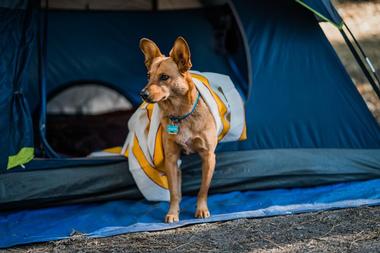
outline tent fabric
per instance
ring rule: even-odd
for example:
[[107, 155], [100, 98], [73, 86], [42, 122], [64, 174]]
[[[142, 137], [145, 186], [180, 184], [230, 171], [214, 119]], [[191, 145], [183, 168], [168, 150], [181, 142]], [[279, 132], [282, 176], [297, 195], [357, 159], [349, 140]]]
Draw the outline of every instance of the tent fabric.
[[184, 196], [181, 205], [180, 223], [167, 224], [162, 222], [168, 207], [167, 202], [154, 203], [143, 200], [137, 201], [122, 200], [103, 203], [82, 205], [72, 205], [14, 212], [0, 212], [0, 248], [4, 248], [27, 243], [48, 241], [68, 238], [73, 234], [78, 233], [90, 237], [103, 237], [132, 232], [164, 230], [196, 223], [223, 221], [241, 218], [265, 217], [277, 215], [285, 215], [341, 208], [356, 207], [366, 205], [380, 205], [380, 179], [346, 183], [302, 189], [280, 189], [261, 191], [232, 192], [228, 193], [210, 195], [208, 201], [212, 216], [206, 219], [193, 219], [197, 197]]
[[317, 1], [313, 0], [296, 0], [296, 2], [300, 3], [300, 4], [308, 9], [313, 12], [316, 16], [324, 21], [330, 22], [336, 26], [340, 29], [341, 29], [343, 25], [343, 21], [339, 14], [333, 5], [330, 0], [321, 0]]
[[[249, 46], [253, 79], [246, 105], [248, 140], [240, 144], [235, 144], [237, 149], [309, 148], [380, 148], [380, 127], [368, 109], [366, 105], [332, 47], [311, 12], [307, 12], [304, 7], [293, 1], [282, 1], [268, 0], [250, 1], [237, 0], [232, 2], [240, 18]], [[231, 150], [232, 146], [224, 148]]]
[[32, 49], [33, 42], [35, 38], [35, 28], [33, 24], [34, 17], [31, 8], [24, 8], [22, 1], [17, 1], [9, 8], [0, 8], [0, 29], [1, 33], [0, 40], [0, 50], [1, 54], [0, 61], [0, 123], [0, 143], [1, 147], [0, 158], [0, 170], [9, 169], [18, 165], [26, 163], [33, 158], [33, 133], [32, 129], [31, 116], [24, 92], [25, 87], [29, 85], [28, 70]]
[[[101, 1], [71, 1], [49, 0], [49, 8], [54, 9], [85, 10], [150, 10], [154, 9], [153, 4], [151, 0], [131, 0], [127, 1], [119, 0], [120, 1], [114, 0], [111, 2], [105, 0]], [[332, 22], [339, 24], [342, 20], [332, 4], [330, 0], [296, 0], [308, 7], [308, 9], [323, 16], [322, 20]], [[177, 1], [176, 2], [164, 0], [157, 0], [157, 10], [198, 8], [203, 6], [218, 5], [226, 4], [227, 0], [205, 0], [201, 1], [197, 0]], [[45, 1], [41, 1], [42, 7], [45, 7]]]
[[[165, 53], [171, 48], [174, 38], [181, 34], [188, 40], [191, 48], [193, 65], [197, 70], [213, 72], [230, 75], [239, 90], [249, 90], [246, 104], [248, 141], [241, 143], [231, 143], [220, 145], [219, 149], [224, 151], [277, 148], [380, 148], [380, 129], [318, 24], [312, 13], [295, 1], [247, 1], [230, 1], [238, 15], [249, 46], [250, 62], [252, 77], [252, 83], [242, 84], [234, 80], [234, 74], [226, 56], [215, 52], [214, 26], [210, 20], [220, 12], [219, 8], [156, 12], [142, 11], [123, 11], [119, 12], [101, 11], [49, 11], [48, 34], [48, 95], [74, 82], [86, 80], [100, 81], [121, 92], [135, 107], [140, 103], [139, 92], [146, 83], [142, 56], [138, 46], [138, 38], [147, 37], [155, 40]], [[181, 20], [181, 26], [174, 26], [172, 20]], [[30, 97], [39, 96], [30, 91]], [[162, 27], [169, 28], [162, 32]]]
[[[49, 0], [49, 8], [54, 9], [86, 10], [116, 10], [114, 11], [123, 10], [152, 10], [155, 8], [153, 0], [114, 0], [110, 1], [106, 0], [64, 1], [60, 0]], [[195, 0], [178, 1], [164, 0], [158, 0], [156, 6], [158, 10], [167, 9], [179, 9], [194, 8], [202, 6], [202, 2], [204, 3], [205, 1]], [[45, 1], [42, 1], [42, 6], [45, 7]], [[216, 0], [216, 4], [221, 1], [220, 0]], [[207, 1], [213, 3], [215, 0]]]
[[[218, 20], [219, 16], [225, 12], [223, 6], [210, 9], [201, 9], [151, 12], [153, 11], [69, 11], [48, 10], [47, 50], [47, 92], [49, 96], [75, 83], [83, 81], [101, 83], [120, 92], [136, 107], [142, 102], [138, 92], [146, 85], [146, 70], [142, 53], [138, 46], [141, 38], [146, 37], [155, 41], [161, 49], [163, 53], [168, 54], [176, 38], [180, 34], [191, 44], [192, 62], [198, 71], [214, 72], [234, 76], [224, 56], [215, 51], [214, 24], [209, 20]], [[35, 108], [36, 104], [35, 97], [39, 95], [37, 90], [30, 90], [30, 101], [31, 107]], [[174, 20], [181, 20], [181, 26], [175, 25]], [[31, 80], [36, 80], [37, 76], [31, 76]]]
[[[258, 150], [217, 153], [216, 168], [210, 188], [210, 193], [226, 193], [232, 191], [260, 190], [278, 188], [310, 187], [355, 180], [366, 180], [374, 178], [380, 178], [380, 150], [371, 149], [365, 150], [345, 149], [282, 149], [278, 150]], [[23, 168], [19, 167], [14, 170], [0, 175], [0, 210], [7, 210], [61, 204], [90, 202], [122, 198], [131, 200], [143, 198], [137, 187], [128, 167], [128, 161], [123, 157], [102, 157], [104, 158], [78, 159], [52, 159], [34, 160]], [[199, 188], [201, 177], [201, 162], [197, 155], [183, 156], [181, 168], [182, 172], [182, 189], [184, 194], [191, 195], [196, 195]]]
[[0, 3], [0, 8], [15, 9], [27, 9], [29, 0], [2, 0]]
[[125, 159], [120, 158], [96, 159], [69, 159], [65, 160], [61, 159], [56, 160], [52, 159], [34, 160], [27, 164], [25, 169], [20, 167], [11, 172], [5, 173], [0, 175], [1, 186], [0, 195], [0, 210], [8, 210], [18, 208], [29, 208], [37, 205], [40, 206], [46, 203], [53, 204], [57, 204], [61, 200], [69, 200], [78, 199], [93, 195], [100, 195], [105, 193], [123, 190], [127, 193], [132, 189], [134, 198], [139, 196], [138, 192], [134, 190], [135, 185], [133, 179], [128, 170]]
[[[258, 148], [376, 148], [380, 147], [379, 134], [379, 127], [366, 107], [327, 40], [322, 33], [311, 13], [297, 3], [289, 0], [280, 2], [262, 1], [232, 1], [236, 8], [249, 44], [251, 62], [252, 68], [254, 79], [249, 85], [250, 94], [247, 100], [247, 114], [252, 116], [248, 122], [249, 140], [243, 144], [236, 143], [219, 146], [222, 151]], [[216, 40], [214, 36], [215, 22], [211, 21], [225, 12], [225, 8], [218, 7], [204, 9], [154, 12], [146, 11], [90, 11], [49, 11], [48, 36], [48, 93], [51, 94], [77, 81], [99, 81], [121, 92], [135, 105], [139, 104], [138, 92], [145, 83], [145, 72], [138, 47], [138, 38], [145, 36], [154, 39], [167, 52], [172, 45], [172, 41], [178, 34], [185, 35], [191, 46], [194, 66], [201, 71], [210, 71], [235, 76], [229, 60], [234, 58], [228, 57], [215, 51]], [[6, 51], [8, 55], [17, 52], [18, 62], [16, 74], [20, 83], [11, 88], [16, 91], [12, 97], [8, 84], [2, 86], [4, 99], [2, 111], [10, 112], [2, 115], [1, 122], [9, 122], [3, 126], [1, 143], [10, 148], [11, 164], [24, 163], [33, 157], [33, 140], [28, 107], [23, 97], [26, 96], [33, 111], [37, 108], [39, 94], [35, 52], [33, 52], [33, 63], [29, 79], [27, 72], [31, 48], [35, 51], [34, 34], [32, 15], [26, 15], [25, 1], [4, 1], [4, 14], [20, 17], [9, 20], [20, 20], [24, 15], [28, 22], [16, 22], [11, 29], [6, 28], [2, 37], [3, 42], [15, 35], [6, 32], [15, 31], [22, 35], [16, 43], [3, 43], [11, 49]], [[313, 8], [321, 13], [328, 12], [332, 16], [333, 8], [328, 1], [314, 1]], [[237, 82], [240, 90], [247, 90], [246, 84]], [[8, 166], [5, 156], [1, 161], [3, 169]], [[174, 26], [172, 20], [181, 20], [181, 26]], [[17, 122], [18, 127], [7, 127], [14, 124], [9, 121]], [[10, 99], [14, 108], [11, 114]], [[171, 27], [163, 32], [161, 27]], [[13, 72], [7, 70], [5, 76]], [[267, 99], [269, 93], [273, 101]], [[243, 56], [238, 62], [240, 67]], [[10, 23], [2, 22], [4, 26]], [[4, 133], [11, 130], [10, 134]]]

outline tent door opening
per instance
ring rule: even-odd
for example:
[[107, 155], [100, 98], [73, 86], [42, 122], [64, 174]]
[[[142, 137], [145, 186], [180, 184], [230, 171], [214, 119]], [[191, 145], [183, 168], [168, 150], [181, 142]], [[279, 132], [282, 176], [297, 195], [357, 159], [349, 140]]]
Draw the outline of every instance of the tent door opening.
[[47, 108], [47, 139], [52, 148], [57, 152], [64, 155], [77, 157], [80, 156], [87, 156], [92, 152], [115, 146], [121, 146], [125, 140], [128, 133], [127, 123], [134, 111], [133, 106], [127, 98], [117, 91], [111, 88], [98, 83], [82, 83], [79, 85], [72, 85], [56, 93], [48, 99]]

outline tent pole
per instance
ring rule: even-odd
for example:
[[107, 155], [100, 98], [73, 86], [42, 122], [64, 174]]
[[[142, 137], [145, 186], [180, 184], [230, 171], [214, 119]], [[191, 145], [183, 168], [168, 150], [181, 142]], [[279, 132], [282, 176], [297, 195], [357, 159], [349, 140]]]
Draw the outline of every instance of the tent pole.
[[246, 103], [248, 98], [249, 98], [252, 91], [251, 84], [253, 83], [252, 64], [250, 49], [248, 39], [242, 22], [234, 4], [232, 0], [229, 0], [227, 3], [231, 10], [234, 20], [235, 20], [240, 32], [240, 34], [242, 38], [242, 42], [244, 46], [244, 50], [247, 64], [247, 77], [243, 79], [248, 81], [247, 85], [248, 84], [246, 93], [244, 94], [246, 99], [245, 99], [244, 103]]
[[[359, 54], [343, 29], [340, 29], [340, 31], [345, 41], [349, 48], [359, 65], [362, 70], [370, 83], [372, 87], [379, 99], [380, 99], [380, 90], [379, 86], [380, 82], [377, 84], [375, 80], [367, 68], [365, 64]], [[376, 78], [376, 73], [375, 76]]]
[[158, 0], [152, 0], [152, 9], [153, 11], [157, 11], [158, 9]]
[[[40, 138], [43, 150], [45, 151], [47, 156], [56, 158], [60, 157], [52, 148], [49, 144], [46, 137], [46, 109], [47, 105], [46, 96], [47, 96], [46, 91], [46, 83], [47, 75], [46, 71], [47, 63], [47, 47], [46, 43], [47, 37], [47, 20], [48, 0], [46, 0], [46, 4], [45, 9], [43, 12], [43, 20], [39, 24], [39, 48], [38, 46], [39, 53], [38, 58], [39, 74], [40, 92], [41, 106], [40, 111], [39, 128]], [[42, 9], [40, 3], [40, 12]]]
[[365, 53], [363, 49], [345, 22], [344, 25], [351, 36], [355, 44], [358, 48], [361, 54], [366, 61], [374, 76], [378, 83], [379, 84], [380, 84], [380, 80], [377, 74], [376, 70], [368, 56]]

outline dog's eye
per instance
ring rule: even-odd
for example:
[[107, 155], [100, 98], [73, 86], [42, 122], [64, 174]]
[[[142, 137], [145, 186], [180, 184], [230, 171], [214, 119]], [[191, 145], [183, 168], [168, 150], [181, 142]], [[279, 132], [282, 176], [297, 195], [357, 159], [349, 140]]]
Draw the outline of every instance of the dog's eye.
[[164, 74], [163, 73], [160, 77], [161, 82], [162, 81], [165, 81], [169, 79], [169, 76]]
[[150, 74], [148, 72], [147, 77], [148, 82], [150, 79]]

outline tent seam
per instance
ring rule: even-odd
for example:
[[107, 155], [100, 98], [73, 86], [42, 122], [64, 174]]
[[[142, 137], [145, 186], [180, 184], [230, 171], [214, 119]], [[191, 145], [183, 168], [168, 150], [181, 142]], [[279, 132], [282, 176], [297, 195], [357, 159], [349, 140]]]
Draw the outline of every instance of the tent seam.
[[344, 23], [342, 20], [340, 24], [338, 24], [336, 23], [331, 20], [308, 5], [300, 0], [295, 0], [295, 2], [296, 2], [302, 6], [306, 8], [322, 19], [330, 23], [336, 27], [340, 30], [342, 30]]

